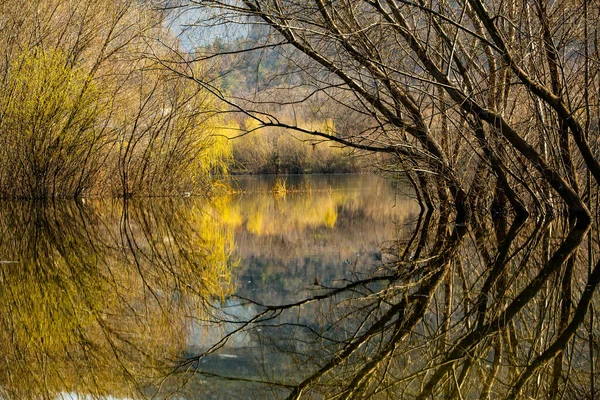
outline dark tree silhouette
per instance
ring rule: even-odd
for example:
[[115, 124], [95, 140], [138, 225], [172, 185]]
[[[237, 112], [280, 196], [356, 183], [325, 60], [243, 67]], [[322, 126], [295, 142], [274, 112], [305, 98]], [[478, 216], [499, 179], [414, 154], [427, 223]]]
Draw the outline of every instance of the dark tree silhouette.
[[[598, 161], [598, 59], [599, 5], [586, 2], [463, 1], [345, 0], [278, 1], [274, 0], [212, 1], [182, 0], [177, 10], [196, 11], [196, 27], [260, 25], [270, 33], [239, 51], [273, 48], [287, 55], [293, 68], [280, 72], [291, 77], [287, 82], [281, 79], [258, 94], [241, 98], [228, 95], [207, 81], [186, 74], [227, 103], [230, 110], [257, 120], [259, 127], [280, 127], [369, 152], [385, 153], [394, 157], [394, 170], [407, 173], [424, 208], [435, 213], [423, 216], [414, 237], [394, 253], [397, 257], [384, 272], [337, 287], [305, 302], [339, 299], [335, 322], [325, 331], [314, 330], [309, 323], [300, 324], [319, 348], [298, 358], [317, 362], [295, 382], [278, 382], [294, 398], [319, 392], [334, 398], [361, 398], [392, 393], [415, 397], [518, 397], [526, 393], [533, 397], [593, 397], [595, 389], [594, 321], [585, 322], [600, 275], [597, 259], [600, 168]], [[297, 123], [289, 109], [309, 108], [336, 121], [336, 132], [319, 132]], [[239, 329], [252, 329], [305, 303], [268, 306]], [[194, 61], [205, 61], [223, 55], [205, 49], [196, 51]], [[185, 76], [181, 64], [165, 63]], [[336, 328], [342, 336], [327, 335]]]

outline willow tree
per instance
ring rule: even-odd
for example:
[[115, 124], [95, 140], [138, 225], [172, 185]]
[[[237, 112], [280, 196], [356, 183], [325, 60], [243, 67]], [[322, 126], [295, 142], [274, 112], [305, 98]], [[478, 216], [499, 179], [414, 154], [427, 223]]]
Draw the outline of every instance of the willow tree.
[[[506, 360], [506, 346], [518, 348], [519, 337], [534, 343], [525, 358], [507, 358], [513, 369], [501, 377], [493, 372], [480, 396], [489, 397], [494, 390], [516, 398], [522, 390], [542, 390], [555, 397], [572, 364], [563, 355], [581, 327], [600, 277], [600, 263], [597, 264], [597, 206], [600, 165], [598, 161], [599, 84], [598, 68], [599, 4], [565, 1], [422, 1], [421, 0], [185, 0], [169, 3], [169, 8], [191, 12], [197, 23], [189, 25], [201, 30], [218, 27], [217, 33], [239, 26], [240, 32], [263, 32], [262, 40], [241, 41], [239, 47], [220, 53], [206, 46], [195, 52], [196, 61], [251, 51], [279, 51], [291, 62], [277, 77], [252, 96], [233, 96], [174, 63], [164, 63], [219, 96], [234, 111], [256, 120], [258, 125], [309, 134], [353, 148], [394, 156], [393, 169], [407, 173], [424, 208], [440, 208], [437, 237], [441, 239], [424, 251], [417, 234], [399, 255], [390, 289], [372, 296], [387, 305], [365, 330], [356, 332], [309, 377], [284, 387], [290, 389], [290, 399], [299, 397], [321, 383], [327, 386], [326, 376], [341, 373], [359, 350], [381, 333], [376, 352], [364, 359], [364, 364], [344, 375], [343, 388], [335, 394], [347, 398], [373, 394], [383, 389], [370, 387], [374, 379], [385, 375], [388, 360], [405, 340], [428, 324], [426, 316], [435, 308], [431, 301], [439, 295], [449, 304], [445, 316], [454, 315], [439, 326], [428, 326], [435, 333], [430, 336], [449, 340], [424, 370], [406, 378], [420, 383], [415, 395], [421, 398], [443, 393], [458, 397], [477, 357], [493, 356], [495, 368]], [[338, 131], [324, 132], [297, 123], [293, 113], [279, 113], [276, 109], [308, 107], [331, 119]], [[556, 318], [548, 325], [538, 324], [535, 332], [522, 335], [514, 330], [531, 323], [534, 305], [550, 301], [543, 290], [552, 290], [552, 309]], [[456, 279], [466, 282], [461, 257], [472, 265], [477, 279], [464, 287], [472, 291], [453, 309], [452, 271], [463, 271]], [[556, 242], [547, 226], [523, 229], [524, 216], [562, 216], [558, 224], [564, 236]], [[468, 231], [486, 240], [484, 225], [493, 225], [492, 249], [463, 252]], [[590, 343], [590, 395], [594, 393], [593, 340]], [[551, 365], [544, 381], [538, 376], [538, 389], [531, 378]], [[453, 339], [443, 327], [461, 327]], [[529, 251], [529, 244], [544, 243], [544, 250]], [[542, 326], [553, 326], [546, 336]], [[538, 348], [536, 338], [547, 338]], [[493, 224], [482, 219], [494, 215]], [[278, 308], [266, 306], [265, 314]], [[574, 262], [582, 261], [589, 266], [584, 268]], [[420, 236], [427, 238], [426, 227]]]
[[[141, 2], [127, 0], [90, 2], [82, 0], [45, 0], [23, 4], [7, 0], [0, 5], [0, 23], [3, 33], [0, 43], [0, 138], [0, 197], [19, 198], [76, 197], [96, 195], [171, 195], [185, 192], [205, 192], [212, 173], [220, 172], [230, 151], [225, 142], [213, 138], [215, 124], [209, 121], [214, 112], [206, 94], [192, 83], [178, 77], [148, 58], [154, 43], [169, 43], [176, 47], [177, 41], [164, 25], [167, 14]], [[201, 66], [195, 70], [204, 77]]]

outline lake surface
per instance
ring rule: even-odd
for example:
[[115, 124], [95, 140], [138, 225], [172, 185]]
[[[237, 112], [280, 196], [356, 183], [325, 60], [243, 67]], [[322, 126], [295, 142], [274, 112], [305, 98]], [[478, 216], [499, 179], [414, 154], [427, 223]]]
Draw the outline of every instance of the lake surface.
[[[210, 202], [195, 198], [118, 201], [55, 202], [50, 204], [3, 202], [0, 209], [0, 263], [2, 289], [0, 334], [3, 342], [3, 366], [0, 372], [0, 396], [8, 398], [163, 398], [177, 392], [176, 398], [218, 398], [254, 396], [269, 398], [287, 393], [286, 382], [299, 378], [312, 367], [298, 355], [315, 347], [310, 333], [325, 329], [329, 338], [343, 338], [352, 327], [333, 323], [340, 317], [329, 314], [333, 302], [305, 301], [366, 275], [370, 276], [395, 258], [396, 241], [414, 230], [420, 209], [403, 185], [372, 175], [332, 175], [328, 176], [285, 177], [286, 193], [272, 193], [274, 177], [237, 177], [231, 184], [233, 193]], [[353, 294], [340, 292], [335, 301], [349, 300]], [[293, 312], [269, 310], [282, 304]]]
[[0, 202], [0, 332], [2, 363], [0, 369], [0, 399], [171, 399], [284, 398], [292, 399], [487, 398], [591, 398], [599, 386], [598, 286], [600, 282], [599, 239], [587, 235], [587, 225], [563, 217], [517, 219], [509, 215], [476, 212], [468, 221], [455, 222], [451, 208], [443, 206], [422, 213], [404, 182], [392, 182], [369, 174], [299, 177], [237, 177], [210, 202], [197, 198], [35, 203]]

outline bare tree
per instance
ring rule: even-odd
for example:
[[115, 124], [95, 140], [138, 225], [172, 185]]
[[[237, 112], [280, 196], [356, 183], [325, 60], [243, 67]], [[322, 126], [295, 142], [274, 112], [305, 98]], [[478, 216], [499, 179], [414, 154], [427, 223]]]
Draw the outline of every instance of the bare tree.
[[[489, 208], [494, 197], [505, 198], [519, 214], [536, 207], [559, 208], [554, 199], [556, 195], [570, 212], [584, 217], [589, 214], [578, 182], [583, 182], [588, 170], [596, 181], [600, 176], [600, 167], [594, 157], [595, 140], [588, 132], [597, 126], [597, 92], [589, 89], [596, 81], [596, 64], [592, 60], [595, 23], [590, 18], [595, 12], [582, 13], [584, 5], [558, 2], [551, 5], [518, 3], [444, 2], [431, 3], [399, 1], [315, 2], [276, 1], [208, 2], [183, 1], [181, 5], [186, 10], [195, 9], [202, 18], [197, 25], [224, 24], [260, 25], [269, 28], [261, 46], [276, 46], [287, 49], [304, 78], [300, 88], [277, 82], [277, 86], [268, 88], [268, 96], [274, 102], [284, 102], [275, 93], [286, 93], [290, 103], [308, 102], [316, 94], [323, 94], [351, 114], [360, 113], [365, 121], [358, 129], [329, 133], [308, 129], [277, 113], [261, 113], [261, 106], [268, 100], [260, 98], [240, 100], [228, 97], [199, 78], [199, 83], [209, 87], [234, 107], [253, 116], [263, 127], [276, 126], [307, 132], [350, 146], [395, 154], [407, 164], [418, 163], [411, 171], [427, 171], [422, 178], [438, 186], [435, 195], [441, 200], [450, 199], [462, 214], [483, 205]], [[199, 49], [197, 60], [215, 56]], [[490, 179], [473, 179], [474, 173]]]
[[[333, 1], [280, 1], [276, 0], [190, 1], [169, 4], [176, 10], [195, 13], [197, 28], [221, 27], [247, 29], [260, 26], [265, 35], [262, 42], [239, 47], [237, 53], [275, 48], [288, 56], [294, 71], [253, 96], [235, 97], [185, 70], [190, 64], [232, 54], [204, 46], [195, 50], [193, 61], [165, 64], [214, 93], [234, 111], [256, 120], [260, 127], [280, 127], [367, 151], [394, 155], [397, 169], [407, 173], [425, 208], [440, 208], [437, 217], [423, 217], [422, 226], [393, 265], [392, 272], [328, 291], [324, 298], [350, 292], [354, 302], [338, 323], [353, 326], [340, 344], [322, 333], [310, 332], [331, 345], [317, 367], [292, 384], [279, 382], [292, 399], [317, 390], [341, 398], [358, 398], [394, 390], [419, 398], [442, 395], [449, 397], [518, 397], [525, 392], [534, 397], [595, 396], [593, 321], [584, 324], [600, 275], [597, 261], [599, 164], [598, 159], [599, 84], [598, 67], [598, 5], [586, 2], [458, 1], [351, 0]], [[325, 100], [329, 106], [321, 113], [343, 127], [342, 118], [357, 118], [361, 122], [342, 130], [324, 132], [300, 125], [288, 113], [278, 114], [276, 106], [305, 107]], [[302, 304], [268, 306], [242, 329]], [[369, 286], [375, 281], [390, 282], [385, 288]], [[524, 218], [535, 214], [537, 222]], [[436, 313], [438, 301], [444, 311]]]

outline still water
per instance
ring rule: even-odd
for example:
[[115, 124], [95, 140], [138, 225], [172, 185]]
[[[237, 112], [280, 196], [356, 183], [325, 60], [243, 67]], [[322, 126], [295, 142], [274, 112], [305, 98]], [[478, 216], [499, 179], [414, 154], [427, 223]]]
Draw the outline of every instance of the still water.
[[[157, 398], [270, 398], [288, 395], [291, 382], [298, 381], [337, 348], [344, 336], [361, 330], [335, 306], [358, 295], [359, 291], [330, 292], [366, 276], [373, 276], [398, 255], [398, 241], [414, 230], [420, 209], [403, 185], [370, 175], [285, 177], [286, 192], [272, 193], [274, 177], [240, 177], [231, 183], [234, 192], [209, 202], [197, 198], [118, 201], [55, 202], [50, 204], [3, 202], [0, 209], [0, 270], [1, 274], [0, 335], [3, 350], [0, 371], [0, 398], [18, 399]], [[373, 290], [379, 284], [374, 281], [360, 290]]]
[[476, 209], [469, 221], [455, 222], [451, 207], [442, 206], [423, 214], [404, 184], [369, 175], [291, 177], [275, 182], [273, 177], [239, 177], [229, 185], [231, 193], [208, 202], [197, 198], [103, 201], [36, 203], [0, 202], [0, 355], [0, 399], [238, 399], [392, 399], [593, 398], [598, 392], [600, 376], [599, 303], [596, 293], [600, 280], [600, 238], [588, 235], [588, 225], [565, 217], [520, 219]]

